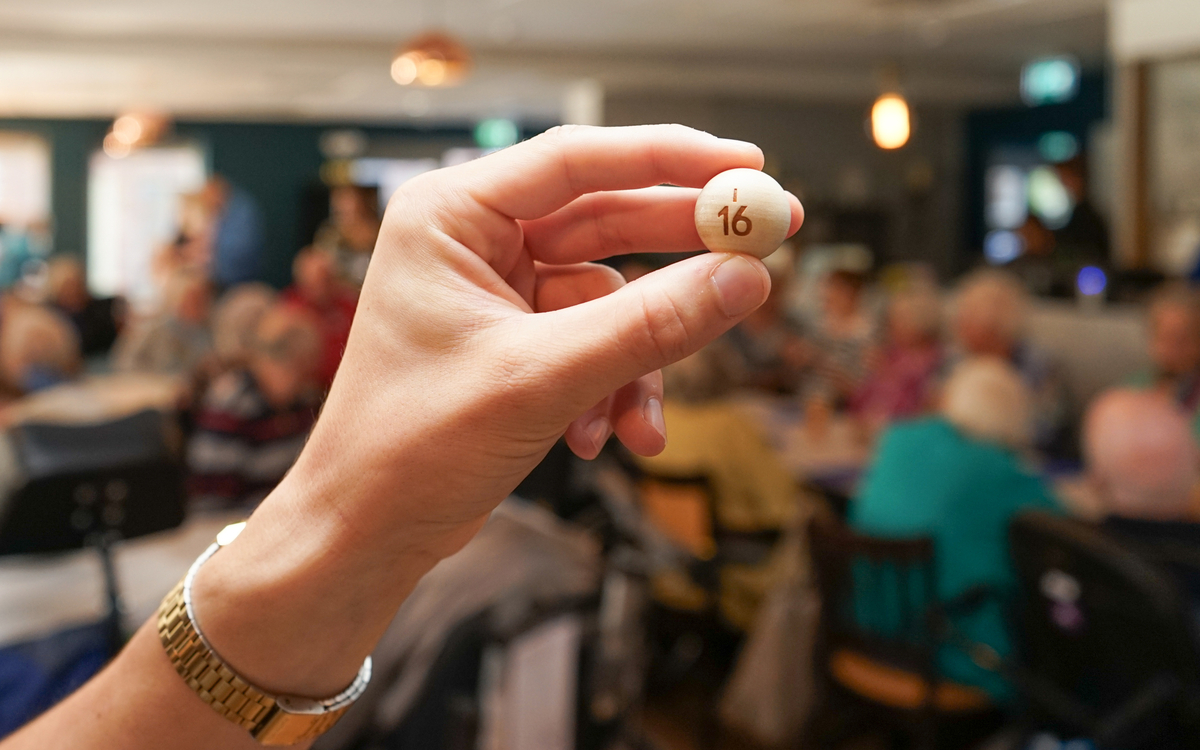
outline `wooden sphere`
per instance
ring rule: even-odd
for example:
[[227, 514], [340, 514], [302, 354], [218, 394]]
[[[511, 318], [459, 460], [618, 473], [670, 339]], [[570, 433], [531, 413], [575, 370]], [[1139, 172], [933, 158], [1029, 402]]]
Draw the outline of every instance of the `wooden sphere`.
[[745, 168], [739, 168], [722, 172], [711, 179], [702, 190], [697, 200], [694, 215], [695, 224], [700, 237], [707, 249], [713, 252], [738, 252], [765, 258], [775, 251], [786, 238], [791, 221], [791, 210], [787, 194], [775, 180], [761, 171]]

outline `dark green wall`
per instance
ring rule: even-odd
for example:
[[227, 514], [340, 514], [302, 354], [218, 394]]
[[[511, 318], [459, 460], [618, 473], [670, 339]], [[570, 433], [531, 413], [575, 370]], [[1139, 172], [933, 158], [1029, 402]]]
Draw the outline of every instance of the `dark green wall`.
[[[303, 196], [319, 184], [322, 159], [319, 149], [320, 134], [331, 128], [357, 127], [367, 133], [374, 153], [379, 143], [388, 157], [422, 157], [440, 154], [446, 147], [472, 144], [470, 129], [425, 129], [320, 123], [312, 124], [185, 121], [175, 123], [175, 137], [197, 143], [207, 151], [210, 168], [251, 193], [257, 199], [264, 217], [267, 236], [266, 256], [263, 260], [263, 279], [279, 287], [289, 283], [291, 258], [311, 238], [301, 237]], [[62, 120], [0, 119], [0, 129], [38, 133], [47, 139], [52, 149], [52, 208], [55, 231], [55, 251], [84, 254], [87, 246], [87, 173], [89, 157], [99, 148], [112, 120]]]

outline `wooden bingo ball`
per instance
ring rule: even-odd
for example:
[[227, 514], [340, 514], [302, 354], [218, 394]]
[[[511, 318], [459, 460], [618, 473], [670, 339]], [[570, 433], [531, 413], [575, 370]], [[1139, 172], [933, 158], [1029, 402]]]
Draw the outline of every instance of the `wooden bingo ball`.
[[746, 253], [763, 259], [774, 252], [786, 238], [791, 220], [791, 210], [787, 194], [775, 180], [763, 172], [747, 168], [737, 168], [720, 173], [711, 179], [702, 190], [695, 205], [694, 220], [699, 235], [707, 249], [713, 252], [731, 252]]

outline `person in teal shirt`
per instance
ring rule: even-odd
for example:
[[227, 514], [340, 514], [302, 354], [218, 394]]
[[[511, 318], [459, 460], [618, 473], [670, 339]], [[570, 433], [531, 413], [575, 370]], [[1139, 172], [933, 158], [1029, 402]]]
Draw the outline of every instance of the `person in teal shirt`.
[[[850, 508], [850, 525], [860, 534], [889, 538], [931, 537], [934, 541], [938, 599], [944, 601], [984, 583], [1006, 593], [1016, 584], [1008, 555], [1007, 530], [1013, 515], [1026, 508], [1054, 509], [1056, 503], [1040, 477], [1025, 466], [1021, 454], [1033, 438], [1028, 393], [1014, 367], [998, 359], [970, 359], [957, 366], [946, 385], [941, 415], [894, 425], [883, 435], [875, 457]], [[1001, 703], [1008, 697], [1008, 687], [1000, 675], [978, 666], [962, 649], [947, 647], [938, 655], [941, 674], [949, 680], [981, 688]], [[1003, 657], [1011, 650], [1000, 603], [992, 598], [986, 605], [954, 621], [957, 631], [972, 641], [987, 645]], [[859, 617], [865, 620], [860, 599]]]

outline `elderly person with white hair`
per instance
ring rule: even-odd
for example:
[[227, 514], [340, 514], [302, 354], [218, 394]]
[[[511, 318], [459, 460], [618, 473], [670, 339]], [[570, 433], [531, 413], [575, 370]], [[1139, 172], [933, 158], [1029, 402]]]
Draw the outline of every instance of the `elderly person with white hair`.
[[1033, 447], [1045, 453], [1062, 454], [1069, 450], [1070, 438], [1068, 431], [1069, 412], [1063, 382], [1051, 357], [1035, 347], [1023, 337], [1029, 300], [1028, 295], [1020, 280], [1010, 273], [996, 269], [986, 269], [969, 275], [959, 286], [954, 305], [953, 332], [956, 346], [962, 358], [988, 356], [1006, 360], [1016, 369], [1030, 393], [1033, 418]]
[[[1004, 592], [1014, 584], [1008, 556], [1006, 534], [1011, 517], [1024, 508], [1052, 508], [1055, 504], [1043, 481], [1025, 466], [1021, 454], [1029, 447], [1032, 435], [1030, 397], [1017, 371], [999, 358], [975, 358], [957, 365], [946, 384], [939, 416], [893, 425], [882, 437], [875, 457], [850, 508], [850, 524], [861, 534], [894, 538], [930, 537], [935, 543], [939, 598], [946, 601], [977, 585], [990, 585]], [[1000, 677], [977, 666], [964, 652], [947, 648], [938, 659], [944, 678], [985, 690], [998, 700], [1006, 697], [1006, 685]], [[999, 605], [993, 602], [955, 623], [968, 639], [990, 646], [1003, 656], [1010, 648]]]
[[[1085, 420], [1084, 445], [1088, 479], [1107, 518], [1102, 522], [1105, 530], [1151, 556], [1161, 558], [1178, 573], [1195, 601], [1200, 602], [1200, 566], [1194, 565], [1195, 550], [1200, 549], [1200, 525], [1196, 521], [1197, 484], [1200, 480], [1200, 454], [1187, 417], [1167, 396], [1159, 392], [1118, 389], [1104, 394], [1092, 405]], [[1171, 550], [1190, 549], [1191, 564], [1178, 560]]]
[[164, 290], [162, 310], [156, 315], [128, 328], [117, 341], [112, 353], [114, 369], [123, 372], [136, 371], [188, 376], [207, 364], [211, 357], [212, 343], [208, 323], [212, 292], [210, 282], [202, 273], [189, 270], [178, 270], [172, 274]]

